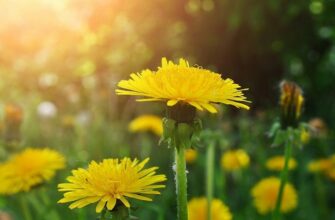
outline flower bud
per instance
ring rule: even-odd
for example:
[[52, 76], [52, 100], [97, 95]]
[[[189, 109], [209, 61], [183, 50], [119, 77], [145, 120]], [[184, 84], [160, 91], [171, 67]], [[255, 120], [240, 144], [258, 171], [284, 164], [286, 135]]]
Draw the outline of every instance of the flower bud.
[[280, 85], [281, 95], [280, 99], [281, 115], [281, 127], [285, 129], [285, 128], [290, 127], [297, 127], [299, 119], [301, 115], [304, 98], [302, 94], [302, 90], [298, 85], [293, 82], [288, 81], [284, 80], [285, 81], [282, 81]]

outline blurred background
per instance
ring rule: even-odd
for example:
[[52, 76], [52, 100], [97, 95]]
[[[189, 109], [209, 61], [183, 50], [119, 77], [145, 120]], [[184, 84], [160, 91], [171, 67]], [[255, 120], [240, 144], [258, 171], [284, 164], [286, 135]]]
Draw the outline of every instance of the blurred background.
[[[307, 200], [302, 199], [297, 210], [288, 219], [335, 219], [333, 182], [323, 178], [321, 188], [315, 187], [312, 175], [307, 174], [306, 167], [308, 160], [329, 156], [333, 151], [334, 142], [332, 129], [335, 125], [335, 14], [335, 0], [248, 0], [148, 0], [144, 1], [116, 0], [21, 0], [16, 2], [1, 0], [0, 29], [0, 105], [2, 122], [0, 128], [3, 138], [3, 146], [11, 140], [10, 152], [27, 146], [40, 147], [48, 146], [65, 153], [69, 166], [52, 182], [49, 196], [56, 201], [62, 196], [56, 191], [56, 184], [63, 181], [73, 168], [86, 165], [91, 159], [100, 160], [107, 157], [130, 156], [142, 158], [140, 145], [150, 145], [153, 151], [168, 152], [159, 157], [152, 157], [150, 164], [161, 167], [161, 171], [169, 176], [168, 188], [157, 200], [158, 204], [147, 204], [148, 209], [137, 213], [143, 219], [156, 219], [158, 212], [161, 219], [174, 219], [175, 210], [172, 165], [173, 158], [160, 158], [164, 155], [171, 155], [166, 147], [158, 147], [158, 138], [151, 134], [140, 135], [128, 133], [128, 124], [134, 117], [147, 113], [164, 116], [163, 105], [152, 103], [138, 104], [132, 98], [116, 96], [114, 91], [119, 80], [128, 78], [129, 74], [147, 68], [154, 69], [160, 64], [161, 56], [174, 60], [184, 57], [194, 64], [222, 73], [223, 78], [231, 78], [243, 87], [249, 89], [245, 94], [253, 103], [249, 112], [228, 108], [221, 111], [218, 129], [222, 130], [224, 138], [219, 148], [220, 152], [230, 148], [245, 148], [251, 158], [250, 178], [239, 182], [232, 177], [230, 185], [233, 189], [225, 201], [236, 215], [236, 219], [269, 219], [259, 216], [251, 205], [250, 198], [243, 198], [254, 183], [266, 174], [263, 165], [268, 155], [282, 154], [284, 149], [270, 148], [271, 140], [265, 135], [277, 117], [278, 91], [279, 82], [283, 79], [293, 80], [303, 88], [306, 101], [303, 119], [307, 122], [316, 117], [323, 121], [322, 127], [328, 130], [327, 136], [311, 140], [304, 150], [297, 150], [296, 155], [303, 171], [296, 171], [293, 182]], [[191, 167], [190, 197], [205, 195], [202, 187], [204, 159], [200, 148], [197, 160]], [[65, 205], [49, 204], [65, 216], [58, 219], [90, 219], [86, 216], [93, 216], [93, 207], [71, 212]], [[19, 130], [7, 131], [5, 120], [8, 106], [13, 107], [20, 122]], [[0, 209], [19, 217], [19, 212], [11, 208], [16, 198], [1, 198]], [[322, 207], [316, 208], [319, 195], [324, 195]], [[0, 151], [3, 159], [9, 150], [3, 147]], [[215, 124], [215, 119], [208, 118], [209, 124]], [[217, 172], [221, 169], [218, 163]], [[245, 190], [239, 191], [238, 186]]]

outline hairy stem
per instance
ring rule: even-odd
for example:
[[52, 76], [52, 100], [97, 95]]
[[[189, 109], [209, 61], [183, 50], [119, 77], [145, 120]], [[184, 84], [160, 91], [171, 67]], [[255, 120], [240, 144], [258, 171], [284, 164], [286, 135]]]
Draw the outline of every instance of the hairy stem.
[[175, 177], [176, 183], [177, 202], [178, 218], [180, 220], [186, 220], [188, 219], [187, 200], [187, 184], [186, 167], [185, 154], [185, 150], [183, 146], [180, 146], [175, 148], [175, 153], [176, 173]]

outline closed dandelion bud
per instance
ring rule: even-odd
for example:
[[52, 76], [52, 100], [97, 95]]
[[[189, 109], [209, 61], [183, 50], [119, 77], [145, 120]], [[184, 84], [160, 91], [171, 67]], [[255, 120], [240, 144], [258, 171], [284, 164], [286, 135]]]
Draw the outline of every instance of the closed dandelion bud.
[[304, 98], [302, 94], [302, 90], [298, 85], [293, 82], [290, 82], [285, 80], [283, 81], [282, 81], [280, 85], [281, 93], [280, 101], [281, 111], [281, 127], [285, 129], [285, 128], [290, 127], [297, 127], [299, 119], [301, 115]]
[[21, 108], [17, 105], [13, 104], [6, 104], [4, 110], [4, 114], [5, 112], [4, 119], [4, 131], [3, 135], [8, 147], [11, 149], [17, 148], [17, 144], [20, 140], [20, 135], [21, 137], [20, 130], [23, 118], [23, 112]]
[[20, 125], [22, 121], [23, 115], [22, 109], [18, 106], [14, 104], [7, 104], [5, 107], [5, 120], [6, 124], [19, 125]]

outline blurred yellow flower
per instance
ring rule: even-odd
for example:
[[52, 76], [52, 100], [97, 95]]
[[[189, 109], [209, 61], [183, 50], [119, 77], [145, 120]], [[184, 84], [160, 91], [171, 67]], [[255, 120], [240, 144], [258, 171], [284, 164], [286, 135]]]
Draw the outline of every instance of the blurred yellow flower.
[[243, 103], [248, 102], [243, 93], [243, 89], [231, 79], [222, 79], [220, 74], [198, 67], [190, 67], [189, 63], [184, 59], [180, 59], [178, 65], [164, 58], [162, 58], [162, 65], [157, 71], [145, 70], [140, 73], [135, 73], [131, 74], [131, 79], [127, 80], [123, 80], [118, 83], [119, 89], [115, 92], [119, 95], [141, 96], [145, 98], [141, 99], [137, 101], [166, 101], [168, 106], [173, 106], [180, 102], [182, 103], [186, 103], [200, 110], [207, 110], [212, 113], [216, 113], [217, 110], [212, 103], [221, 103], [236, 106], [234, 107], [249, 109], [249, 107]]
[[92, 161], [87, 169], [80, 168], [72, 171], [72, 175], [66, 179], [70, 182], [68, 183], [63, 183], [58, 185], [59, 191], [65, 192], [63, 198], [57, 202], [60, 203], [70, 203], [70, 209], [81, 208], [92, 203], [98, 203], [96, 207], [96, 212], [100, 213], [105, 207], [109, 210], [113, 210], [117, 201], [120, 200], [128, 209], [131, 205], [125, 197], [146, 201], [151, 201], [153, 200], [146, 195], [155, 194], [161, 194], [156, 189], [165, 187], [165, 185], [160, 185], [156, 184], [166, 180], [166, 175], [156, 175], [156, 171], [159, 167], [152, 167], [147, 169], [143, 169], [145, 165], [149, 160], [148, 158], [141, 162], [136, 159], [132, 160], [128, 158], [124, 158], [122, 159], [106, 159], [99, 163]]
[[326, 172], [332, 168], [333, 166], [334, 168], [334, 161], [328, 158], [324, 158], [326, 159], [321, 159], [313, 161], [311, 161], [308, 165], [308, 169], [309, 171], [314, 173], [317, 172]]
[[150, 131], [158, 136], [161, 136], [163, 132], [163, 129], [162, 120], [160, 117], [153, 115], [143, 115], [141, 116], [140, 116], [131, 121], [129, 125], [129, 130], [132, 132], [139, 132]]
[[[266, 161], [266, 168], [269, 170], [277, 171], [281, 171], [284, 167], [285, 158], [282, 156], [274, 156]], [[294, 158], [290, 158], [288, 165], [288, 169], [291, 170], [295, 169], [297, 165], [297, 163], [295, 159]]]
[[[280, 183], [280, 179], [275, 177], [269, 177], [261, 180], [252, 188], [251, 193], [254, 199], [253, 203], [257, 210], [261, 214], [266, 214], [272, 211], [275, 207], [279, 189]], [[280, 210], [282, 213], [286, 213], [296, 208], [298, 201], [297, 193], [293, 185], [286, 183], [283, 192], [283, 196]]]
[[241, 169], [248, 166], [250, 161], [249, 155], [244, 150], [240, 149], [236, 150], [231, 150], [227, 151], [222, 155], [221, 160], [221, 165], [224, 170], [229, 171], [233, 171]]
[[333, 180], [335, 180], [335, 153], [327, 158], [324, 158], [312, 161], [308, 164], [308, 171], [312, 172], [313, 173], [321, 173]]
[[37, 149], [29, 148], [14, 156], [6, 162], [0, 164], [0, 194], [13, 194], [24, 191], [29, 191], [31, 188], [51, 179], [55, 174], [56, 171], [65, 167], [65, 158], [59, 153], [53, 150], [45, 148], [46, 149]]
[[307, 144], [309, 142], [310, 138], [310, 136], [311, 136], [309, 131], [307, 129], [303, 129], [301, 132], [300, 137], [301, 141], [303, 144]]
[[[203, 197], [204, 198], [194, 198], [189, 201], [188, 206], [188, 212], [189, 220], [206, 220], [207, 218], [207, 199]], [[212, 220], [230, 220], [232, 219], [232, 215], [229, 209], [221, 200], [217, 199], [213, 199], [212, 202], [211, 210]]]
[[194, 162], [196, 160], [197, 156], [197, 154], [198, 154], [196, 150], [189, 148], [191, 149], [186, 149], [185, 152], [185, 156], [186, 162], [190, 164]]

